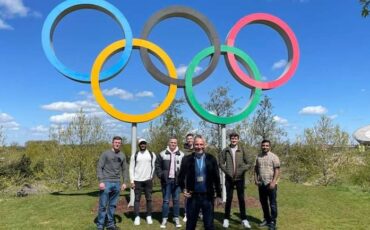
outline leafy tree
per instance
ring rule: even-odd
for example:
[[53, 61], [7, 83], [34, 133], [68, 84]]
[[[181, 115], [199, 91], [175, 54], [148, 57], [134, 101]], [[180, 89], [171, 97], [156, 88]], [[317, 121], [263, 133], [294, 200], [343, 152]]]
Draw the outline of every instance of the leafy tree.
[[282, 143], [287, 134], [283, 128], [279, 126], [275, 120], [274, 121], [273, 107], [271, 103], [271, 99], [265, 95], [263, 99], [259, 104], [259, 106], [251, 122], [250, 127], [250, 134], [253, 138], [253, 140], [249, 140], [252, 142], [254, 141], [253, 145], [258, 145], [263, 139], [267, 139], [271, 140], [273, 144]]
[[[211, 112], [217, 116], [226, 117], [232, 116], [234, 112], [234, 106], [239, 99], [235, 99], [229, 95], [230, 93], [230, 89], [224, 86], [220, 86], [209, 93], [210, 100], [204, 104], [205, 109]], [[222, 125], [218, 124], [214, 124], [203, 120], [200, 123], [200, 128], [205, 137], [208, 139], [208, 144], [217, 149], [216, 151], [222, 151], [222, 135], [221, 137], [222, 131]]]
[[370, 0], [360, 0], [360, 4], [362, 5], [362, 10], [361, 14], [363, 17], [367, 17], [369, 14], [369, 9], [368, 9], [370, 2]]
[[5, 133], [4, 129], [2, 125], [0, 125], [0, 150], [4, 147], [5, 143]]
[[51, 135], [53, 140], [56, 140], [59, 144], [57, 151], [60, 155], [56, 161], [59, 167], [61, 179], [64, 182], [71, 183], [75, 183], [77, 189], [81, 189], [82, 186], [92, 181], [96, 178], [96, 163], [101, 152], [106, 148], [107, 138], [107, 132], [102, 120], [96, 117], [89, 117], [81, 110], [72, 121], [65, 127], [59, 127], [54, 130]]
[[192, 123], [187, 119], [183, 116], [183, 111], [182, 106], [185, 102], [184, 98], [179, 99], [175, 99], [167, 111], [163, 113], [159, 120], [160, 121], [156, 121], [150, 122], [147, 137], [150, 146], [149, 147], [151, 150], [157, 153], [163, 150], [167, 146], [169, 137], [173, 136], [177, 137], [179, 146], [181, 147], [181, 141], [192, 128]]

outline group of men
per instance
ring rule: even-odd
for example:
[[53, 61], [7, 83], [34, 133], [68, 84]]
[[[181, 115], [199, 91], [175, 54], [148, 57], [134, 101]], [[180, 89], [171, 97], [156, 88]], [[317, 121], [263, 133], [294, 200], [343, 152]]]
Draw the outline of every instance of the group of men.
[[[147, 214], [146, 219], [147, 224], [152, 224], [152, 191], [154, 174], [160, 179], [163, 199], [161, 228], [167, 227], [171, 198], [173, 206], [173, 222], [177, 228], [182, 227], [180, 220], [180, 192], [184, 195], [184, 205], [185, 215], [183, 220], [186, 224], [186, 230], [194, 230], [201, 212], [205, 230], [214, 230], [214, 205], [222, 204], [221, 191], [220, 168], [225, 175], [226, 200], [223, 227], [228, 229], [234, 189], [236, 188], [239, 204], [241, 223], [244, 228], [251, 228], [247, 219], [244, 192], [245, 194], [245, 174], [252, 162], [239, 142], [239, 135], [234, 132], [229, 135], [230, 144], [218, 154], [218, 159], [205, 151], [206, 141], [201, 135], [187, 134], [183, 152], [179, 149], [176, 136], [169, 139], [167, 148], [157, 155], [147, 149], [147, 142], [144, 138], [138, 140], [139, 151], [131, 155], [129, 168], [127, 165], [125, 155], [119, 150], [123, 140], [119, 137], [114, 137], [112, 143], [112, 149], [105, 152], [100, 157], [97, 168], [100, 192], [99, 203], [99, 210], [97, 222], [97, 228], [114, 230], [119, 229], [114, 222], [114, 214], [120, 191], [126, 189], [126, 183], [129, 177], [132, 188], [135, 194], [134, 210], [135, 216], [134, 225], [140, 225], [140, 201], [142, 193], [145, 193]], [[261, 151], [254, 160], [254, 182], [258, 187], [260, 200], [264, 216], [261, 226], [267, 226], [271, 229], [276, 229], [277, 207], [276, 197], [280, 166], [279, 158], [270, 151], [271, 145], [270, 140], [263, 140], [261, 144]], [[119, 183], [123, 176], [123, 184]]]

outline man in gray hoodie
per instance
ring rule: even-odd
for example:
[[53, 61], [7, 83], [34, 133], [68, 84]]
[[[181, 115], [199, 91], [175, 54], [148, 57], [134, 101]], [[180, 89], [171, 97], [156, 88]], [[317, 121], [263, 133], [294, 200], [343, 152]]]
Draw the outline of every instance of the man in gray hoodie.
[[[108, 220], [106, 228], [108, 230], [118, 230], [119, 228], [115, 225], [114, 220], [114, 215], [117, 202], [119, 197], [120, 190], [126, 190], [126, 183], [128, 180], [128, 168], [125, 155], [120, 151], [120, 149], [122, 142], [122, 138], [118, 136], [115, 136], [112, 141], [112, 149], [106, 151], [101, 154], [97, 167], [97, 175], [99, 182], [99, 206], [97, 224], [97, 229], [103, 229], [104, 227], [106, 215]], [[121, 186], [121, 180], [122, 176], [124, 179]]]

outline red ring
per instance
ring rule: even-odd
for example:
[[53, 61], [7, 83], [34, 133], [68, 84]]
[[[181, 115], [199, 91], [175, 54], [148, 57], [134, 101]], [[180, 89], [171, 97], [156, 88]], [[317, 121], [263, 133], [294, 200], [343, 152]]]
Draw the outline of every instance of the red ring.
[[278, 18], [272, 15], [263, 13], [256, 13], [254, 14], [248, 15], [239, 20], [231, 29], [226, 39], [226, 44], [229, 46], [234, 46], [236, 36], [243, 27], [249, 24], [257, 23], [264, 24], [272, 28], [278, 32], [283, 38], [285, 42], [288, 49], [288, 63], [284, 71], [284, 73], [275, 80], [267, 82], [258, 81], [252, 78], [243, 71], [238, 65], [234, 54], [228, 52], [226, 58], [227, 58], [231, 68], [230, 68], [241, 81], [250, 87], [261, 88], [266, 90], [278, 87], [285, 83], [292, 77], [298, 66], [299, 58], [300, 55], [299, 50], [298, 42], [293, 32], [290, 28], [285, 22]]

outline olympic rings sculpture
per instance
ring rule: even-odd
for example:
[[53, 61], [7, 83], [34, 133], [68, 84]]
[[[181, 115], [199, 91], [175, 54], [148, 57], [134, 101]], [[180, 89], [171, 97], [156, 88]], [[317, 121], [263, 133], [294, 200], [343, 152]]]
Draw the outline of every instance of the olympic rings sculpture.
[[[47, 58], [52, 65], [63, 75], [73, 80], [84, 83], [91, 83], [91, 88], [97, 102], [103, 110], [116, 119], [126, 122], [137, 123], [149, 121], [159, 116], [168, 109], [175, 97], [178, 87], [185, 89], [185, 94], [188, 102], [195, 113], [207, 121], [218, 124], [229, 124], [243, 120], [253, 111], [258, 104], [262, 91], [278, 87], [287, 82], [294, 74], [297, 68], [300, 56], [298, 42], [293, 32], [287, 24], [277, 17], [263, 13], [250, 14], [239, 20], [231, 29], [226, 39], [226, 45], [222, 45], [213, 26], [205, 16], [190, 8], [179, 6], [169, 7], [161, 10], [152, 16], [145, 25], [140, 38], [133, 38], [130, 26], [124, 15], [114, 6], [103, 0], [67, 0], [54, 8], [46, 19], [42, 31], [42, 45]], [[81, 9], [94, 9], [110, 15], [121, 27], [125, 35], [125, 39], [113, 42], [101, 51], [98, 55], [92, 67], [91, 73], [82, 73], [69, 69], [57, 58], [52, 45], [54, 31], [58, 23], [68, 14]], [[122, 71], [128, 62], [133, 49], [139, 49], [141, 58], [146, 69], [157, 81], [169, 86], [167, 95], [162, 103], [156, 109], [144, 114], [132, 114], [124, 113], [111, 106], [105, 98], [100, 88], [100, 83], [112, 78]], [[179, 17], [191, 20], [201, 27], [208, 36], [211, 46], [199, 52], [190, 63], [185, 74], [185, 79], [178, 79], [175, 66], [171, 59], [164, 50], [155, 44], [147, 40], [150, 32], [154, 26], [162, 21], [172, 17]], [[204, 109], [196, 99], [193, 92], [193, 86], [205, 80], [213, 71], [216, 67], [221, 55], [224, 56], [228, 69], [234, 78], [242, 84], [252, 89], [248, 104], [240, 113], [230, 117], [219, 117]], [[277, 31], [282, 37], [288, 50], [288, 63], [283, 74], [273, 81], [267, 82], [262, 82], [260, 73], [254, 61], [244, 52], [234, 46], [236, 38], [241, 29], [249, 24], [263, 24]], [[197, 66], [207, 56], [212, 56], [209, 65], [199, 76], [192, 77]], [[101, 72], [102, 66], [114, 54], [123, 50], [117, 63], [105, 71]], [[149, 56], [148, 51], [155, 55], [166, 67], [168, 73], [162, 73], [152, 62]], [[238, 62], [247, 70], [248, 74], [241, 69]]]

